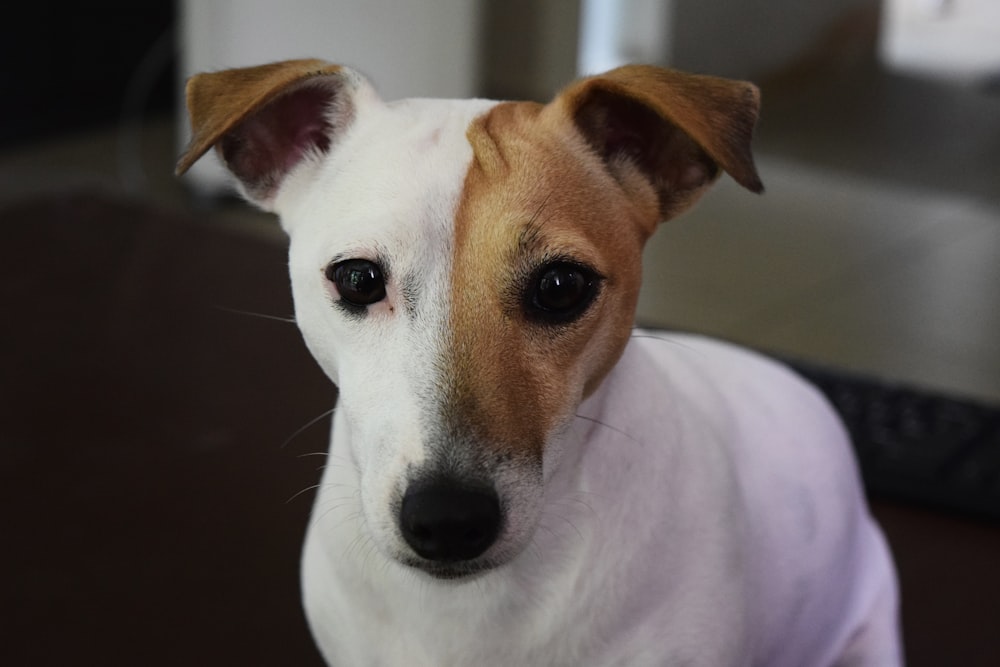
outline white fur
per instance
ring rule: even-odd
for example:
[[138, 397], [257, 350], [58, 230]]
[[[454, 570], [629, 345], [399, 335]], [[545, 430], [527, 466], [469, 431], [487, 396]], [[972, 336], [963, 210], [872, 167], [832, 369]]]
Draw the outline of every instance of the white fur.
[[[529, 547], [508, 565], [467, 582], [440, 582], [387, 560], [372, 546], [356, 502], [356, 472], [337, 461], [350, 456], [349, 434], [338, 414], [333, 431], [332, 457], [304, 553], [303, 585], [313, 632], [331, 665], [747, 665], [802, 667], [842, 664], [889, 666], [899, 663], [894, 612], [897, 594], [892, 566], [881, 534], [866, 513], [850, 451], [839, 423], [817, 393], [778, 365], [738, 349], [705, 339], [672, 336], [634, 339], [616, 369], [578, 411], [609, 426], [578, 419], [567, 434], [564, 457], [547, 484], [541, 525]], [[836, 662], [862, 628], [866, 631], [858, 662]]]
[[[455, 211], [472, 154], [464, 130], [490, 103], [413, 101], [387, 105], [363, 91], [356, 102], [356, 119], [328, 156], [302, 165], [287, 178], [274, 204], [291, 236], [290, 262], [297, 319], [310, 350], [341, 391], [329, 455], [304, 550], [302, 580], [307, 613], [315, 638], [331, 665], [505, 665], [673, 665], [805, 667], [851, 664], [884, 667], [899, 664], [894, 574], [884, 541], [867, 513], [847, 437], [817, 392], [774, 363], [727, 345], [693, 337], [634, 337], [618, 364], [565, 428], [552, 433], [544, 458], [544, 488], [515, 465], [492, 470], [499, 494], [509, 502], [510, 524], [491, 551], [501, 566], [464, 579], [440, 580], [400, 562], [407, 552], [390, 505], [402, 493], [406, 467], [421, 464], [428, 453], [422, 438], [448, 319], [449, 274]], [[407, 316], [397, 282], [389, 281], [388, 297], [359, 322], [336, 309], [323, 270], [333, 257], [387, 257], [394, 277], [408, 276], [419, 292], [416, 314]]]

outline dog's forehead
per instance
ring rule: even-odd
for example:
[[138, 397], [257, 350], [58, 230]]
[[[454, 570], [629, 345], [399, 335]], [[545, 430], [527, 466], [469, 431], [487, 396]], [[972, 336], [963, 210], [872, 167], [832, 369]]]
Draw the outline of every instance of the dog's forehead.
[[323, 254], [336, 254], [378, 247], [391, 252], [393, 248], [411, 249], [418, 239], [440, 238], [453, 224], [454, 213], [473, 152], [466, 135], [471, 123], [496, 103], [484, 100], [407, 99], [388, 104], [359, 109], [353, 125], [322, 165], [317, 175], [282, 197], [285, 210], [281, 212], [293, 236], [307, 235]]

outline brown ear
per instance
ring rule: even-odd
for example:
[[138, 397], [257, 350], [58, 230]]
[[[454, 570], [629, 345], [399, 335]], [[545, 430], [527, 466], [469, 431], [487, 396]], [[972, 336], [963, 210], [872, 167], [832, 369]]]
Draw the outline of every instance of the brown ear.
[[635, 168], [653, 185], [659, 198], [662, 219], [673, 217], [692, 204], [717, 177], [721, 168], [747, 189], [758, 193], [764, 190], [754, 164], [750, 145], [759, 110], [759, 91], [753, 84], [643, 65], [627, 65], [602, 75], [580, 80], [563, 91], [554, 104], [565, 112], [619, 181], [634, 178]]
[[355, 112], [354, 99], [357, 89], [365, 83], [362, 77], [349, 69], [322, 61], [309, 59], [286, 61], [266, 65], [195, 75], [186, 85], [186, 99], [193, 136], [176, 167], [177, 175], [183, 174], [211, 148], [215, 147], [226, 166], [238, 179], [248, 199], [266, 208], [271, 204], [283, 180], [293, 168], [311, 155], [326, 153], [352, 120]]

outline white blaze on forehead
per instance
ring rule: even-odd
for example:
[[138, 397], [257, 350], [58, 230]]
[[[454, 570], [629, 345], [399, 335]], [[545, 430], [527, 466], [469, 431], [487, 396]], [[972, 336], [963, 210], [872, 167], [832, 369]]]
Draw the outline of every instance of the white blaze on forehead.
[[[355, 121], [317, 172], [308, 172], [306, 178], [296, 179], [294, 172], [274, 205], [285, 225], [294, 235], [300, 226], [320, 227], [308, 233], [314, 239], [321, 238], [330, 245], [345, 245], [437, 224], [452, 230], [454, 209], [473, 153], [465, 135], [470, 121], [496, 103], [482, 100], [428, 100], [418, 99], [385, 104], [375, 101], [359, 100]], [[426, 220], [429, 212], [444, 213], [443, 219]]]
[[[367, 456], [373, 455], [391, 467], [421, 460], [423, 453], [422, 421], [428, 410], [422, 402], [433, 394], [442, 346], [446, 343], [455, 212], [473, 153], [465, 134], [470, 122], [494, 103], [481, 101], [407, 100], [388, 105], [373, 102], [358, 109], [355, 123], [318, 167], [291, 174], [275, 206], [291, 238], [290, 261], [297, 320], [308, 346], [325, 371], [340, 386], [341, 403]], [[332, 261], [358, 257], [383, 263], [388, 275], [386, 302], [370, 307], [364, 317], [350, 317], [334, 306], [323, 270]]]

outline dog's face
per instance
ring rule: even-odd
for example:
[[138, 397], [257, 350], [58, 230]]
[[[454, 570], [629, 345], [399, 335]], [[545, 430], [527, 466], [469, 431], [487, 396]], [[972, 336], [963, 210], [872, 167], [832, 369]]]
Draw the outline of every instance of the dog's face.
[[339, 409], [349, 425], [354, 456], [360, 470], [363, 507], [377, 544], [391, 557], [420, 565], [398, 527], [402, 500], [410, 488], [436, 479], [496, 491], [502, 522], [493, 545], [475, 560], [476, 567], [499, 563], [518, 553], [532, 534], [539, 510], [545, 455], [579, 403], [614, 363], [628, 336], [639, 283], [641, 247], [658, 214], [651, 190], [639, 206], [629, 200], [577, 136], [546, 133], [538, 106], [415, 101], [359, 113], [356, 124], [298, 197], [278, 204], [291, 234], [291, 265], [297, 320], [312, 351], [341, 390]]
[[[748, 146], [757, 106], [756, 91], [747, 85], [647, 68], [630, 68], [575, 84], [550, 104], [423, 100], [382, 103], [355, 72], [311, 60], [198, 77], [188, 87], [195, 139], [181, 169], [215, 144], [251, 200], [278, 212], [291, 239], [290, 259], [296, 318], [311, 351], [340, 390], [338, 409], [359, 475], [364, 525], [384, 556], [443, 578], [464, 575], [506, 563], [529, 543], [540, 514], [545, 479], [556, 466], [561, 437], [581, 401], [594, 390], [619, 357], [628, 338], [639, 287], [641, 250], [657, 223], [690, 205], [724, 168], [752, 189], [759, 189]], [[660, 99], [673, 95], [682, 112], [665, 113]], [[243, 99], [219, 105], [218, 99], [238, 87]]]

